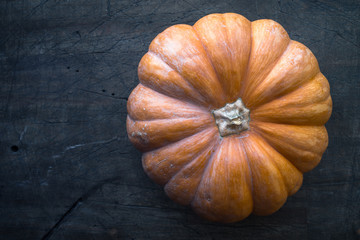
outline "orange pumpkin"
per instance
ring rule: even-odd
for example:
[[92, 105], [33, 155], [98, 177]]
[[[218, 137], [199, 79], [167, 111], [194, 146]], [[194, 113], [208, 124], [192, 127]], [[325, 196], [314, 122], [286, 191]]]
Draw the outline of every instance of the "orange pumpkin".
[[127, 129], [130, 140], [139, 150], [143, 151], [143, 166], [149, 177], [164, 188], [169, 197], [180, 204], [189, 205], [200, 215], [209, 220], [224, 222], [232, 222], [242, 220], [252, 213], [259, 215], [267, 215], [275, 212], [284, 204], [288, 196], [296, 193], [302, 184], [303, 173], [312, 169], [318, 164], [328, 144], [328, 136], [324, 125], [331, 115], [332, 105], [328, 81], [320, 71], [316, 58], [306, 46], [290, 39], [283, 27], [274, 21], [265, 19], [252, 22], [240, 15], [232, 13], [214, 14], [203, 17], [192, 26], [186, 25], [177, 25], [170, 27], [158, 35], [152, 42], [147, 53], [142, 58], [138, 68], [140, 83], [132, 92], [128, 101]]

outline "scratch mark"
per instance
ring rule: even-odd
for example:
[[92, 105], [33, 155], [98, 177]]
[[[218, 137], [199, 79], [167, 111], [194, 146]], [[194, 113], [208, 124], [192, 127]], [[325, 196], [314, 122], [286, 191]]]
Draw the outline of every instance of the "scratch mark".
[[37, 10], [39, 8], [45, 5], [49, 0], [44, 0], [41, 2], [31, 10], [31, 11], [26, 17], [32, 16]]
[[107, 15], [110, 16], [111, 16], [111, 4], [110, 0], [107, 0]]
[[119, 137], [117, 136], [107, 140], [96, 141], [87, 143], [83, 143], [74, 145], [68, 146], [59, 154], [53, 155], [52, 158], [59, 158], [68, 151], [74, 149], [85, 146], [101, 144], [106, 144], [112, 142], [116, 140], [117, 142], [119, 139]]
[[198, 11], [205, 15], [207, 13], [205, 12], [199, 8], [190, 3], [186, 0], [183, 1], [193, 8]]
[[27, 124], [24, 128], [24, 129], [21, 133], [19, 139], [21, 142], [23, 138], [25, 133], [26, 133], [28, 127]]
[[74, 145], [66, 147], [65, 150], [65, 152], [69, 150], [84, 146], [90, 145], [101, 144], [108, 143], [118, 139], [118, 137], [113, 137], [115, 138], [112, 138], [108, 140], [104, 140], [92, 142], [79, 144]]
[[89, 93], [94, 94], [100, 95], [104, 97], [107, 97], [120, 100], [126, 100], [127, 102], [128, 98], [126, 97], [116, 97], [109, 95], [104, 94], [93, 91], [88, 90], [84, 89], [78, 89], [78, 90]]
[[103, 21], [101, 22], [89, 31], [88, 34], [92, 33], [93, 32], [104, 24], [106, 21]]
[[81, 204], [83, 200], [81, 196], [80, 198], [76, 200], [66, 212], [61, 217], [55, 224], [55, 225], [40, 239], [45, 240], [49, 239], [54, 232], [71, 213]]
[[41, 239], [42, 240], [48, 240], [61, 225], [70, 217], [72, 213], [82, 205], [92, 194], [96, 193], [98, 189], [101, 189], [105, 184], [109, 184], [120, 181], [121, 177], [118, 176], [107, 179], [106, 179], [100, 182], [91, 188], [87, 191], [74, 202], [70, 207], [60, 218]]
[[20, 46], [21, 44], [20, 39], [17, 43], [16, 54], [16, 58], [13, 64], [12, 69], [13, 67], [13, 72], [10, 84], [10, 88], [7, 96], [5, 108], [4, 110], [5, 114], [7, 114], [9, 109], [10, 104], [13, 90], [14, 86], [14, 83], [16, 79], [16, 70], [19, 60], [20, 50]]

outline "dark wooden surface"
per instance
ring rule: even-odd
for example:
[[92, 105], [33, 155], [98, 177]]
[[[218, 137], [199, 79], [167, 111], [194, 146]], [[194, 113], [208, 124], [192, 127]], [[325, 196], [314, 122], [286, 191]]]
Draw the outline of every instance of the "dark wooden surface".
[[[0, 5], [0, 175], [0, 239], [229, 239], [357, 239], [360, 235], [360, 65], [360, 5], [359, 1], [259, 1], [207, 1], [201, 0], [171, 1], [63, 0], [1, 0]], [[313, 51], [319, 62], [321, 70], [330, 82], [334, 106], [332, 117], [327, 125], [331, 142], [319, 166], [304, 176], [304, 184], [298, 193], [291, 197], [281, 210], [268, 217], [251, 216], [242, 222], [234, 224], [216, 224], [199, 219], [192, 211], [169, 200], [160, 187], [151, 182], [141, 168], [141, 155], [127, 139], [125, 126], [127, 97], [137, 84], [137, 65], [152, 39], [167, 27], [179, 23], [192, 24], [201, 17], [214, 12], [237, 12], [251, 20], [271, 18], [283, 25], [293, 39], [302, 42]]]

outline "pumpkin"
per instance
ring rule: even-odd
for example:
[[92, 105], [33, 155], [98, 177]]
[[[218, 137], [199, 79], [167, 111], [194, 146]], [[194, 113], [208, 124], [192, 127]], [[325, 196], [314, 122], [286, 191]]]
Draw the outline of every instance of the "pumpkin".
[[175, 25], [168, 28], [157, 36], [151, 43], [148, 51], [142, 58], [138, 67], [138, 75], [140, 83], [131, 93], [128, 100], [127, 133], [132, 143], [143, 152], [142, 161], [144, 170], [151, 179], [164, 187], [166, 194], [177, 203], [191, 206], [199, 215], [211, 221], [228, 222], [240, 221], [253, 213], [257, 215], [269, 215], [278, 210], [285, 202], [287, 197], [297, 192], [302, 183], [303, 173], [312, 169], [318, 164], [328, 144], [328, 136], [324, 125], [331, 115], [332, 103], [328, 81], [320, 71], [316, 58], [308, 48], [299, 42], [290, 39], [283, 27], [274, 21], [266, 19], [251, 22], [241, 15], [231, 13], [207, 15], [199, 20], [193, 25]]

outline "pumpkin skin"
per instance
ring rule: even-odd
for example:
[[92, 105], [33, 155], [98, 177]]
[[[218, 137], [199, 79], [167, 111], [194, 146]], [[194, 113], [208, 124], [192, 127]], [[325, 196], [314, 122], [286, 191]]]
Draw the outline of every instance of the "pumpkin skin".
[[[228, 222], [240, 221], [253, 213], [259, 215], [269, 215], [278, 210], [285, 202], [287, 197], [297, 192], [302, 183], [303, 173], [312, 169], [318, 164], [328, 144], [328, 136], [324, 125], [331, 115], [332, 103], [328, 81], [320, 71], [316, 58], [306, 46], [290, 39], [283, 27], [274, 21], [265, 19], [251, 22], [241, 15], [230, 13], [208, 15], [197, 21], [194, 26], [184, 25], [171, 26], [157, 36], [150, 45], [149, 50], [140, 61], [138, 71], [140, 83], [133, 91], [128, 100], [127, 132], [130, 140], [143, 153], [142, 160], [144, 170], [151, 179], [164, 187], [166, 194], [177, 203], [191, 206], [199, 215], [211, 221]], [[236, 134], [222, 136], [212, 112], [236, 101], [240, 98], [250, 113], [249, 129]]]

